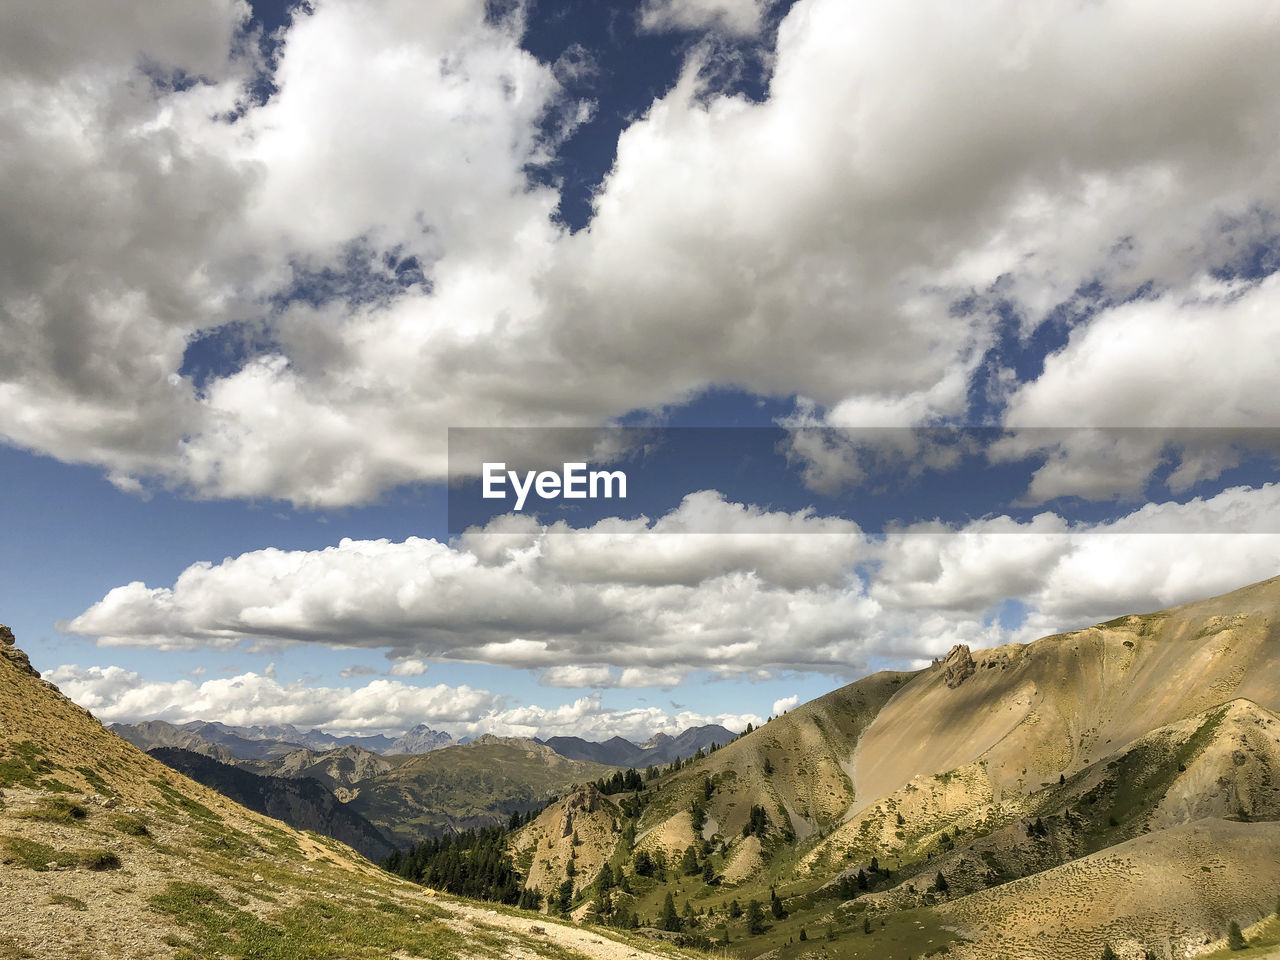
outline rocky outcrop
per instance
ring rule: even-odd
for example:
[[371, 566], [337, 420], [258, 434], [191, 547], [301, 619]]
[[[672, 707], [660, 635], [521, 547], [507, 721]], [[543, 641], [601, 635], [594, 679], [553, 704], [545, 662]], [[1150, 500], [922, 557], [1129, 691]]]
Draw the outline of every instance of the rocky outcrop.
[[943, 674], [943, 679], [948, 688], [956, 688], [976, 672], [976, 664], [967, 645], [959, 644], [952, 648], [942, 662]]
[[425, 724], [419, 724], [394, 740], [384, 752], [388, 754], [421, 754], [453, 745], [455, 741], [448, 733], [433, 730]]
[[40, 674], [31, 665], [27, 654], [15, 646], [15, 639], [11, 629], [7, 626], [0, 624], [0, 655], [6, 658], [26, 674], [39, 678]]

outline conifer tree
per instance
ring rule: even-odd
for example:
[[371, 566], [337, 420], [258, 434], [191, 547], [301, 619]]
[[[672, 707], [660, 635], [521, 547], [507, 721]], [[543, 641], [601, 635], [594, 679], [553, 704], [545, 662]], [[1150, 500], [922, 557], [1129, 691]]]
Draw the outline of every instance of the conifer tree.
[[681, 920], [677, 913], [672, 893], [668, 892], [665, 898], [662, 911], [660, 918], [660, 925], [661, 929], [671, 932], [678, 932], [681, 928]]
[[1237, 951], [1246, 949], [1247, 945], [1241, 929], [1237, 921], [1232, 920], [1229, 925], [1227, 940], [1228, 948], [1232, 951]]
[[781, 901], [776, 894], [776, 891], [771, 891], [771, 902], [770, 906], [771, 912], [774, 918], [779, 920], [783, 919], [787, 916], [787, 912], [783, 906]]
[[765, 928], [765, 920], [760, 901], [753, 899], [749, 901], [746, 912], [746, 919], [749, 934], [754, 936], [764, 932]]
[[682, 873], [686, 875], [690, 875], [698, 873], [700, 869], [698, 862], [696, 848], [691, 843], [684, 852], [681, 862], [680, 868]]

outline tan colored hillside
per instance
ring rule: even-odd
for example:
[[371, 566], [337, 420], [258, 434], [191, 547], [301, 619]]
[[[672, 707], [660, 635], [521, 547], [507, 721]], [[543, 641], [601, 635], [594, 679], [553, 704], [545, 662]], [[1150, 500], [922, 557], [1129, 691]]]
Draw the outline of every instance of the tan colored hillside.
[[566, 876], [568, 863], [573, 860], [576, 886], [582, 886], [598, 874], [601, 868], [614, 855], [620, 836], [620, 825], [625, 819], [617, 804], [591, 785], [583, 785], [550, 805], [514, 837], [511, 846], [513, 859], [525, 880], [525, 886], [549, 897]]
[[1154, 728], [1184, 718], [1231, 699], [1243, 696], [1271, 709], [1280, 709], [1280, 636], [1276, 627], [1280, 606], [1280, 577], [1218, 597], [1143, 616], [1128, 616], [1083, 630], [1045, 638], [1025, 646], [1010, 646], [969, 654], [961, 649], [905, 687], [871, 724], [853, 757], [853, 779], [863, 805], [903, 787], [912, 778], [952, 770], [983, 757], [997, 797], [1006, 790], [1024, 793], [1097, 760]]
[[[792, 711], [711, 754], [646, 785], [641, 816], [599, 836], [600, 847], [576, 862], [629, 867], [642, 850], [667, 864], [651, 878], [636, 877], [609, 901], [653, 924], [667, 892], [674, 895], [686, 935], [717, 942], [727, 933], [734, 953], [780, 959], [826, 955], [905, 960], [948, 949], [965, 957], [1098, 957], [1105, 937], [1125, 960], [1162, 943], [1150, 956], [1188, 956], [1220, 946], [1230, 920], [1280, 941], [1280, 931], [1260, 922], [1280, 896], [1280, 668], [1279, 577], [1220, 597], [1018, 645], [971, 653], [961, 646], [923, 672], [870, 676]], [[763, 932], [752, 934], [731, 907], [755, 899], [767, 905], [773, 890], [781, 897], [783, 917], [766, 916]], [[516, 843], [553, 853], [555, 827], [550, 816], [526, 828]], [[544, 892], [563, 880], [563, 856], [547, 856], [530, 871]], [[697, 874], [677, 867], [690, 844], [697, 848]], [[765, 811], [764, 830], [750, 827], [752, 807]], [[694, 804], [706, 815], [702, 831], [692, 830]], [[1202, 863], [1216, 843], [1222, 852]]]
[[1280, 823], [1238, 823], [1210, 818], [1131, 840], [1079, 860], [939, 907], [938, 912], [981, 941], [951, 951], [956, 960], [988, 960], [992, 941], [998, 939], [1002, 956], [1051, 960], [1097, 960], [1100, 942], [1109, 942], [1122, 957], [1134, 957], [1145, 947], [1155, 948], [1154, 956], [1188, 956], [1218, 939], [1205, 931], [1222, 930], [1232, 918], [1247, 927], [1274, 912], [1280, 879]]
[[823, 826], [839, 821], [856, 798], [848, 775], [848, 760], [867, 725], [913, 674], [885, 672], [858, 681], [801, 706], [662, 781], [660, 790], [639, 820], [638, 844], [676, 856], [694, 839], [687, 822], [690, 803], [704, 795], [703, 781], [710, 778], [714, 791], [706, 802], [707, 820], [701, 835], [709, 837], [717, 833], [730, 837], [741, 832], [753, 805], [764, 806], [772, 824], [787, 828], [801, 841]]
[[0, 894], [0, 957], [68, 960], [114, 958], [308, 957], [347, 960], [398, 958], [563, 957], [650, 958], [658, 955], [599, 932], [435, 895], [380, 871], [344, 845], [255, 814], [173, 771], [111, 733], [30, 670], [7, 628], [0, 627]]

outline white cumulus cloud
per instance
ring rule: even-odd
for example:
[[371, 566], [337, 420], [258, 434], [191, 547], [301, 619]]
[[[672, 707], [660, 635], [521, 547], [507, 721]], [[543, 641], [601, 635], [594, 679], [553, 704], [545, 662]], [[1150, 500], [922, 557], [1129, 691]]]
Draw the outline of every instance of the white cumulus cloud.
[[[0, 437], [27, 448], [104, 468], [124, 489], [154, 478], [202, 496], [283, 498], [313, 506], [366, 502], [392, 486], [444, 476], [446, 424], [595, 425], [629, 411], [679, 403], [713, 384], [811, 400], [843, 424], [960, 417], [1004, 303], [1031, 333], [1054, 305], [1092, 284], [1115, 302], [1150, 282], [1160, 318], [1121, 308], [1082, 329], [1015, 407], [1029, 416], [1082, 386], [1138, 418], [1164, 416], [1123, 381], [1089, 375], [1152, 344], [1142, 381], [1158, 386], [1200, 353], [1213, 369], [1175, 405], [1239, 394], [1238, 419], [1270, 423], [1269, 376], [1251, 354], [1231, 351], [1214, 320], [1246, 328], [1236, 344], [1267, 343], [1274, 321], [1263, 290], [1249, 319], [1195, 302], [1203, 276], [1249, 242], [1280, 203], [1279, 15], [1265, 0], [1172, 5], [1130, 0], [1099, 4], [905, 4], [799, 0], [778, 26], [763, 100], [717, 91], [698, 47], [678, 79], [623, 130], [587, 229], [569, 234], [555, 217], [560, 195], [527, 173], [552, 160], [591, 107], [521, 46], [522, 12], [488, 18], [482, 0], [333, 0], [295, 9], [280, 46], [273, 96], [259, 104], [246, 91], [260, 64], [240, 36], [249, 12], [243, 0], [191, 0], [156, 10], [139, 0], [83, 5], [23, 1], [0, 7], [0, 138], [6, 145], [6, 187], [0, 202]], [[749, 0], [654, 0], [646, 10], [668, 22], [753, 30], [765, 5]], [[252, 355], [199, 383], [182, 371], [189, 342], [221, 331]], [[421, 281], [393, 282], [396, 265], [413, 263]], [[177, 70], [199, 82], [170, 83]]]

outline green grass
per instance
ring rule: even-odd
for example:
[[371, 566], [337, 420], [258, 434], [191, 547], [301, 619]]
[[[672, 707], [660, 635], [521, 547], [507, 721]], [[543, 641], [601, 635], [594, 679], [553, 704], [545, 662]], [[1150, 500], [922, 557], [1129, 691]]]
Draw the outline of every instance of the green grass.
[[64, 894], [59, 893], [55, 893], [51, 895], [49, 902], [52, 905], [58, 905], [65, 906], [78, 911], [87, 911], [87, 905], [84, 901], [78, 898]]
[[53, 847], [40, 842], [19, 837], [0, 837], [0, 851], [3, 851], [3, 859], [16, 863], [28, 869], [41, 872], [48, 870], [51, 863], [62, 868], [76, 865], [77, 857], [73, 852], [59, 851]]
[[121, 862], [117, 854], [111, 851], [99, 849], [85, 849], [77, 852], [77, 865], [90, 870], [101, 871], [116, 869], [120, 868]]
[[22, 786], [32, 788], [38, 788], [40, 778], [54, 771], [55, 767], [42, 757], [46, 750], [34, 741], [22, 741], [9, 744], [3, 748], [7, 753], [0, 758], [0, 787]]
[[1246, 932], [1247, 948], [1241, 951], [1231, 951], [1225, 948], [1203, 956], [1199, 960], [1228, 960], [1228, 958], [1241, 958], [1260, 957], [1273, 954], [1274, 948], [1280, 944], [1280, 917], [1273, 915]]
[[86, 808], [63, 797], [51, 797], [42, 801], [35, 806], [13, 811], [12, 816], [16, 818], [37, 820], [50, 823], [71, 824], [79, 822], [87, 816]]
[[[353, 909], [326, 899], [308, 899], [277, 911], [264, 919], [232, 904], [217, 891], [199, 883], [175, 881], [149, 901], [154, 910], [176, 921], [188, 936], [173, 944], [183, 949], [177, 956], [187, 960], [236, 956], [267, 960], [363, 960], [398, 952], [427, 957], [451, 957], [464, 948], [463, 938], [434, 920], [438, 912], [425, 904], [413, 912], [391, 901], [381, 901], [372, 909]], [[495, 955], [500, 955], [504, 945], [494, 937]], [[465, 947], [472, 948], [480, 945], [475, 937]]]
[[147, 821], [139, 816], [127, 813], [116, 813], [110, 819], [111, 826], [120, 832], [130, 836], [139, 837], [147, 837], [151, 835]]
[[72, 851], [60, 850], [41, 842], [19, 837], [0, 837], [0, 851], [4, 851], [2, 859], [8, 862], [15, 862], [28, 869], [39, 872], [47, 871], [50, 864], [60, 867], [80, 867], [92, 870], [106, 870], [119, 868], [121, 864], [118, 855], [111, 851], [98, 849], [83, 849]]
[[87, 766], [78, 766], [75, 769], [93, 788], [101, 794], [105, 795], [113, 792], [109, 784], [100, 776], [98, 772]]
[[195, 818], [221, 824], [222, 818], [209, 808], [174, 789], [164, 779], [155, 779], [150, 782], [160, 793], [164, 799], [171, 807], [186, 813]]

